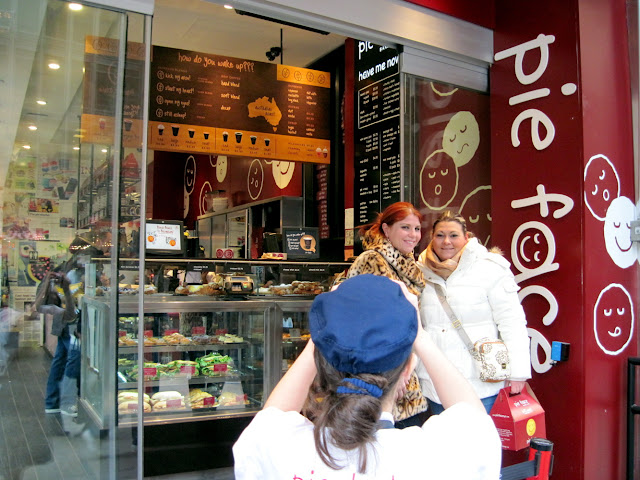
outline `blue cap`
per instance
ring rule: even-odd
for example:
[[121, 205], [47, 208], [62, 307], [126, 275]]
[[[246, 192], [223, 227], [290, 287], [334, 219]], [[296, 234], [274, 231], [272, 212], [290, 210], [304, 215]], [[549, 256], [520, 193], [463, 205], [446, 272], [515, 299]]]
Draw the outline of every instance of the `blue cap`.
[[336, 290], [318, 295], [312, 304], [309, 316], [311, 337], [316, 347], [330, 364], [339, 371], [353, 374], [364, 373], [379, 373], [391, 370], [403, 364], [411, 352], [417, 333], [417, 310], [406, 297], [400, 285], [386, 277], [369, 274], [363, 274], [351, 278], [341, 283]]

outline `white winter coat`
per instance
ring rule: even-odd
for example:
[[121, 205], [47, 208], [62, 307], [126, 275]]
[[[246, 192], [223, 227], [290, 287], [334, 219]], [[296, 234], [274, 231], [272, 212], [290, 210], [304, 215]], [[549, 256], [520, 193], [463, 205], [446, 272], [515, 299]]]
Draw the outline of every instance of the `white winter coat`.
[[[493, 383], [482, 382], [479, 378], [479, 371], [466, 346], [452, 325], [436, 294], [433, 283], [438, 283], [443, 286], [449, 304], [463, 325], [472, 342], [484, 337], [497, 338], [498, 334], [507, 346], [511, 365], [511, 380], [525, 380], [531, 378], [529, 339], [526, 327], [526, 318], [517, 293], [519, 289], [510, 270], [510, 263], [499, 254], [490, 252], [473, 237], [468, 242], [462, 254], [458, 265], [446, 281], [426, 267], [420, 258], [419, 263], [427, 281], [420, 300], [421, 320], [424, 328], [447, 357], [471, 383], [481, 399], [497, 394], [505, 382]], [[441, 402], [424, 367], [420, 364], [417, 369], [424, 395], [437, 403]]]

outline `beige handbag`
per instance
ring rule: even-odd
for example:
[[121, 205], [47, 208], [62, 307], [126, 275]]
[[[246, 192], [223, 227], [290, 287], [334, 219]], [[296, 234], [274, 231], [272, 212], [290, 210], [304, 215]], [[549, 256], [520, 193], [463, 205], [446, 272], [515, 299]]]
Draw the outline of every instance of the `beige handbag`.
[[508, 349], [502, 340], [496, 339], [483, 338], [475, 342], [471, 341], [463, 327], [461, 322], [456, 316], [448, 303], [444, 292], [441, 285], [437, 284], [433, 284], [439, 300], [450, 319], [454, 327], [469, 350], [470, 353], [478, 365], [479, 373], [479, 377], [481, 381], [492, 383], [501, 382], [510, 378], [511, 372], [509, 360]]

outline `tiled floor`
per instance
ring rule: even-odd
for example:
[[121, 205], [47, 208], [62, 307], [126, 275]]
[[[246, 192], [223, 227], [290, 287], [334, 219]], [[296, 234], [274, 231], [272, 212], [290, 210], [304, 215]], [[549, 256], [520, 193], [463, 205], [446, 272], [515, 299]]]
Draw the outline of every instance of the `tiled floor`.
[[[44, 414], [44, 392], [51, 358], [42, 348], [23, 348], [13, 352], [6, 369], [0, 372], [0, 480], [96, 480], [100, 478], [100, 468], [110, 456], [101, 443], [88, 429], [68, 424], [71, 420], [58, 414]], [[215, 470], [158, 476], [146, 478], [169, 480], [234, 480], [232, 467]], [[131, 463], [135, 466], [135, 448], [130, 447], [130, 452], [125, 452], [124, 457], [129, 456]], [[65, 425], [77, 428], [76, 435], [65, 434]], [[120, 478], [135, 478], [135, 474], [122, 474]]]

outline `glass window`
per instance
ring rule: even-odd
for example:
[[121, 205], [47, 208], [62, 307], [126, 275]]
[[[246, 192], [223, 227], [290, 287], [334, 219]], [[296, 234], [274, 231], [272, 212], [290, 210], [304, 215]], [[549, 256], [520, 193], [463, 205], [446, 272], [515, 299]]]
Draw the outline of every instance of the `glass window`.
[[413, 134], [406, 136], [405, 153], [405, 176], [408, 180], [409, 197], [424, 215], [422, 241], [417, 251], [422, 251], [429, 242], [432, 222], [446, 209], [461, 213], [466, 218], [468, 228], [483, 244], [490, 245], [491, 221], [490, 123], [488, 94], [466, 89], [452, 85], [406, 74], [405, 131]]

